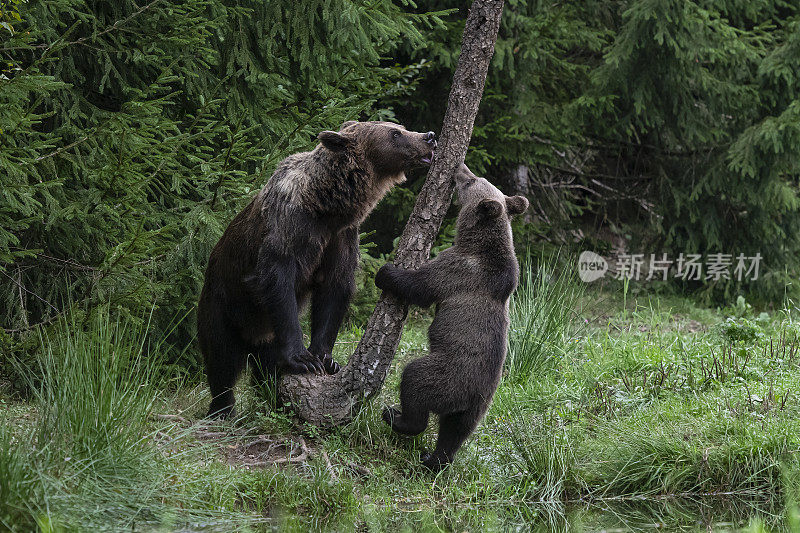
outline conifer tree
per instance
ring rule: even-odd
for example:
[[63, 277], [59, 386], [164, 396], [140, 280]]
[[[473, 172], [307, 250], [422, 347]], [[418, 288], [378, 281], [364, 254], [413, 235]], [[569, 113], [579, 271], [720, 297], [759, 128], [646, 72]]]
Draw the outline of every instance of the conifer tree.
[[[532, 211], [538, 215], [533, 240], [572, 245], [575, 236], [604, 227], [633, 236], [630, 251], [681, 253], [761, 253], [764, 258], [760, 280], [747, 285], [731, 278], [681, 285], [725, 302], [742, 292], [771, 301], [783, 298], [791, 279], [798, 276], [798, 168], [800, 149], [797, 133], [800, 6], [783, 0], [736, 1], [628, 0], [611, 2], [575, 1], [548, 3], [530, 0], [509, 3], [503, 18], [495, 54], [468, 161], [507, 188], [519, 187], [531, 197]], [[445, 29], [437, 28], [426, 33], [426, 48], [406, 48], [409, 59], [424, 57], [430, 60], [426, 78], [417, 83], [415, 95], [398, 108], [399, 118], [428, 122], [442, 105], [433, 104], [450, 74], [457, 49], [458, 20], [452, 18]], [[433, 0], [420, 3], [420, 9], [441, 9], [460, 5], [455, 2]], [[596, 238], [579, 243], [582, 248], [598, 245]]]
[[171, 331], [176, 346], [187, 347], [193, 335], [193, 319], [178, 321], [193, 309], [209, 251], [237, 210], [267, 181], [276, 163], [290, 153], [313, 147], [318, 131], [337, 127], [346, 119], [374, 117], [373, 103], [399, 79], [404, 66], [383, 66], [380, 61], [400, 40], [413, 42], [420, 37], [417, 26], [437, 22], [435, 16], [409, 14], [389, 0], [355, 4], [346, 0], [251, 2], [145, 0], [110, 2], [55, 1], [3, 2], [0, 49], [3, 66], [0, 95], [0, 324], [17, 339], [36, 324], [48, 324], [70, 307], [90, 313], [100, 302], [143, 320], [154, 309], [151, 331], [156, 337]]

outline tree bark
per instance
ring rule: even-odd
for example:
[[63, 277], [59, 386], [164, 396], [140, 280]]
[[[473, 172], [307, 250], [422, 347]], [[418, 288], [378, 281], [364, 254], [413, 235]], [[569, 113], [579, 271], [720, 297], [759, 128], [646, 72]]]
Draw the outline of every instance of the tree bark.
[[[419, 267], [429, 256], [430, 250], [450, 203], [453, 190], [453, 173], [464, 160], [484, 87], [489, 64], [494, 51], [504, 0], [475, 0], [470, 9], [462, 39], [461, 52], [455, 72], [437, 150], [426, 179], [398, 245], [395, 263], [406, 268]], [[363, 337], [344, 368], [334, 376], [294, 375], [283, 376], [279, 385], [279, 398], [290, 403], [295, 412], [307, 422], [323, 427], [331, 427], [351, 421], [364, 401], [380, 391], [399, 343], [407, 309], [391, 296], [382, 294], [369, 320]]]

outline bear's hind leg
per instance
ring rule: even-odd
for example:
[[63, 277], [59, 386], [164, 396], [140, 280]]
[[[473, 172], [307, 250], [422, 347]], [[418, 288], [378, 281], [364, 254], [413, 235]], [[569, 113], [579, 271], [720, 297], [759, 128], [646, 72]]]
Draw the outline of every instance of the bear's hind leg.
[[402, 374], [400, 389], [401, 410], [399, 411], [395, 408], [386, 408], [383, 412], [383, 419], [395, 431], [406, 435], [415, 436], [423, 432], [428, 425], [430, 410], [429, 392], [423, 382], [424, 377], [427, 371], [425, 367], [425, 358], [420, 358], [408, 364]]
[[439, 471], [453, 461], [456, 453], [476, 427], [482, 417], [484, 409], [474, 408], [463, 412], [441, 415], [440, 420], [440, 425], [436, 448], [434, 452], [422, 458], [423, 465], [433, 471]]
[[395, 432], [410, 436], [416, 436], [423, 432], [427, 427], [430, 413], [426, 410], [419, 410], [409, 407], [403, 407], [402, 412], [395, 407], [385, 407], [382, 414], [383, 419]]
[[311, 342], [308, 350], [319, 359], [328, 374], [339, 373], [340, 366], [331, 356], [338, 333], [355, 289], [354, 275], [359, 262], [359, 239], [357, 227], [351, 227], [341, 232], [328, 243], [319, 269], [322, 279], [313, 289], [311, 315]]
[[198, 330], [201, 349], [204, 356], [207, 378], [212, 398], [207, 417], [227, 418], [233, 414], [234, 406], [234, 398], [233, 389], [237, 380], [245, 365], [248, 349], [239, 336], [230, 326], [224, 323], [224, 319], [219, 312], [214, 312], [214, 316], [203, 324]]

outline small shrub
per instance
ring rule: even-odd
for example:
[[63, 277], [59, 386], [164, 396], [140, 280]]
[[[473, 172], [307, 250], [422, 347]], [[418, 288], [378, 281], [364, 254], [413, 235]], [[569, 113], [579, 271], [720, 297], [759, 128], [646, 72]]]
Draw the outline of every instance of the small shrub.
[[730, 343], [752, 343], [763, 340], [765, 336], [763, 330], [759, 324], [747, 318], [737, 318], [729, 317], [717, 327], [721, 336]]

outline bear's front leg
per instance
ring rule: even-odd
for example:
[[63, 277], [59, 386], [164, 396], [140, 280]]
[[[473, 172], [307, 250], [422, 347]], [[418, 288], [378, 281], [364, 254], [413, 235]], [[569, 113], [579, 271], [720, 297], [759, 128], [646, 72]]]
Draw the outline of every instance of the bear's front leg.
[[332, 353], [338, 333], [355, 289], [355, 274], [359, 256], [357, 227], [348, 227], [337, 234], [327, 245], [317, 275], [320, 280], [314, 288], [312, 294], [311, 323], [311, 342], [308, 350], [321, 361], [327, 374], [336, 374], [340, 369], [340, 365], [333, 360]]
[[400, 268], [391, 263], [387, 263], [376, 273], [375, 286], [394, 295], [406, 304], [411, 304], [423, 307], [428, 307], [437, 301], [438, 297], [436, 289], [430, 281], [431, 268], [426, 265], [416, 270]]
[[259, 306], [269, 318], [275, 335], [277, 366], [281, 372], [298, 374], [307, 373], [323, 373], [324, 369], [320, 360], [309, 352], [305, 347], [300, 326], [297, 299], [295, 291], [297, 272], [296, 259], [275, 254], [266, 247], [262, 247], [259, 256], [257, 274], [248, 280], [254, 289]]

